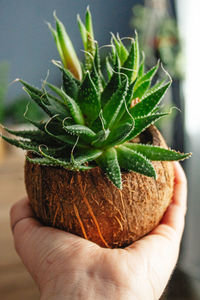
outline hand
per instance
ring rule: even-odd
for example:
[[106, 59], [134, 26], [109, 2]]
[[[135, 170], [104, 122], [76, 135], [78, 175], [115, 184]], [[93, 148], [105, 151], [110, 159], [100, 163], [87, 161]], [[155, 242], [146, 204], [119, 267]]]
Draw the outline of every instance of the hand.
[[185, 175], [179, 163], [174, 163], [175, 173], [175, 181], [174, 194], [172, 203], [167, 210], [161, 222], [151, 233], [124, 249], [104, 249], [93, 243], [71, 234], [63, 231], [44, 226], [35, 219], [27, 199], [20, 201], [13, 206], [11, 210], [11, 226], [13, 231], [15, 246], [17, 251], [23, 262], [34, 279], [40, 290], [42, 300], [50, 300], [54, 299], [59, 300], [65, 299], [82, 300], [103, 300], [107, 299], [112, 300], [131, 299], [144, 300], [159, 299], [165, 288], [176, 263], [178, 256], [181, 238], [183, 232], [186, 209], [186, 196], [187, 192]]

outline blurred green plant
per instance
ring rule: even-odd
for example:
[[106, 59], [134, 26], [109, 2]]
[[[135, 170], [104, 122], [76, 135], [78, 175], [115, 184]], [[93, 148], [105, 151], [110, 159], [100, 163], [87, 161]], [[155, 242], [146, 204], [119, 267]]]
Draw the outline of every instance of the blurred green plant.
[[4, 123], [3, 122], [5, 118], [5, 100], [8, 88], [8, 79], [9, 67], [9, 63], [7, 62], [1, 62], [0, 65], [0, 123]]
[[146, 65], [151, 68], [156, 62], [159, 58], [161, 60], [164, 66], [169, 72], [173, 79], [181, 79], [183, 76], [183, 63], [182, 65], [183, 58], [182, 49], [178, 29], [177, 23], [175, 19], [170, 12], [170, 5], [168, 1], [164, 0], [147, 0], [144, 5], [135, 5], [133, 8], [133, 16], [131, 20], [131, 27], [137, 30], [139, 37], [140, 44], [144, 51], [146, 58]]
[[27, 121], [26, 116], [26, 111], [28, 115], [28, 118], [37, 120], [41, 120], [44, 116], [44, 114], [40, 108], [34, 103], [32, 101], [30, 104], [30, 100], [28, 97], [24, 96], [19, 96], [19, 97], [15, 99], [12, 103], [6, 105], [5, 110], [5, 117], [6, 121], [13, 125], [30, 123]]
[[[27, 119], [23, 116], [26, 111], [27, 105], [29, 104], [30, 100], [29, 98], [24, 96], [20, 96], [12, 101], [13, 102], [9, 103], [5, 101], [7, 92], [8, 90], [8, 78], [10, 66], [11, 65], [7, 62], [1, 62], [0, 65], [0, 124], [3, 123], [17, 124], [21, 124], [28, 123]], [[44, 115], [44, 113], [39, 109], [35, 103], [31, 103], [29, 106], [28, 114], [30, 118], [33, 118], [37, 120], [41, 119]]]

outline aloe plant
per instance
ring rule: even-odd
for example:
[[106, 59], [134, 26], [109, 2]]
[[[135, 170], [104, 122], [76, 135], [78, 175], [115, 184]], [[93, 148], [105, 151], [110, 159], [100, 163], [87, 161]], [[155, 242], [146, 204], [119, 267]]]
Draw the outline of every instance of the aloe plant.
[[152, 162], [157, 160], [162, 161], [183, 160], [191, 154], [182, 154], [173, 150], [137, 143], [132, 140], [162, 117], [166, 116], [171, 112], [159, 113], [159, 105], [171, 83], [169, 75], [161, 81], [152, 85], [153, 78], [159, 67], [159, 63], [145, 73], [144, 59], [140, 59], [140, 53], [137, 33], [131, 41], [128, 49], [118, 35], [111, 35], [111, 49], [106, 58], [106, 66], [107, 74], [103, 75], [101, 69], [101, 62], [98, 43], [94, 39], [92, 18], [88, 7], [86, 14], [85, 25], [78, 15], [78, 23], [85, 51], [85, 61], [82, 65], [78, 59], [71, 41], [63, 25], [54, 12], [57, 29], [48, 24], [57, 46], [62, 62], [53, 61], [54, 65], [62, 72], [62, 86], [56, 86], [44, 80], [40, 90], [23, 80], [19, 80], [30, 97], [46, 114], [47, 118], [40, 122], [28, 120], [35, 126], [36, 130], [15, 131], [8, 129], [5, 130], [21, 139], [15, 139], [3, 136], [6, 141], [25, 150], [31, 151], [36, 154], [34, 158], [27, 157], [32, 163], [50, 166], [59, 166], [70, 170], [83, 171], [98, 166], [102, 169], [117, 188], [122, 189], [121, 171], [132, 171], [156, 178], [156, 174]]

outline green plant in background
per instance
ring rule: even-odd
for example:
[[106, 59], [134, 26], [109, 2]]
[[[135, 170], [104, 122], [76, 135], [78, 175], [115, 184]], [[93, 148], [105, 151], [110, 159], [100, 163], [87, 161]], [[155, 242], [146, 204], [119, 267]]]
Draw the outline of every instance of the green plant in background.
[[8, 78], [9, 64], [7, 62], [4, 62], [0, 63], [0, 123], [3, 123], [5, 116], [5, 99], [8, 88]]
[[169, 1], [163, 0], [147, 0], [149, 1], [144, 1], [144, 5], [135, 5], [133, 8], [133, 16], [131, 20], [131, 24], [132, 28], [137, 30], [139, 34], [139, 38], [140, 44], [144, 51], [146, 56], [146, 63], [148, 67], [152, 67], [159, 58], [170, 73], [173, 78], [179, 79], [183, 77], [182, 58], [182, 52], [178, 29], [177, 23], [176, 21], [170, 12], [170, 6]]
[[26, 112], [28, 109], [28, 117], [37, 121], [41, 120], [44, 116], [45, 115], [43, 111], [38, 107], [36, 103], [32, 102], [30, 104], [30, 99], [26, 96], [19, 96], [19, 97], [15, 99], [10, 103], [8, 103], [5, 107], [5, 121], [10, 124], [14, 125], [25, 124], [29, 123], [30, 124], [27, 118], [26, 117]]
[[181, 160], [186, 158], [191, 154], [184, 154], [147, 144], [135, 143], [131, 141], [152, 124], [170, 112], [159, 112], [159, 105], [172, 80], [167, 76], [163, 80], [152, 85], [152, 80], [159, 68], [158, 64], [145, 73], [144, 68], [144, 60], [140, 60], [138, 36], [131, 40], [130, 50], [125, 47], [121, 39], [117, 36], [112, 35], [111, 41], [112, 49], [106, 59], [107, 76], [102, 75], [98, 44], [94, 39], [92, 20], [89, 9], [87, 9], [85, 25], [78, 16], [78, 23], [85, 50], [85, 61], [84, 66], [80, 63], [64, 26], [54, 13], [56, 29], [49, 25], [57, 46], [63, 64], [57, 61], [52, 61], [61, 71], [63, 82], [60, 88], [44, 80], [41, 90], [22, 80], [18, 80], [23, 84], [25, 90], [31, 98], [47, 115], [47, 119], [41, 122], [30, 119], [29, 120], [37, 129], [33, 130], [17, 131], [6, 129], [9, 133], [22, 138], [16, 139], [2, 137], [8, 142], [18, 147], [37, 153], [34, 158], [26, 157], [33, 163], [45, 165], [60, 166], [72, 170], [88, 170], [98, 165], [104, 171], [115, 186], [122, 189], [121, 170], [133, 171], [156, 178], [155, 170], [151, 161], [158, 160]]

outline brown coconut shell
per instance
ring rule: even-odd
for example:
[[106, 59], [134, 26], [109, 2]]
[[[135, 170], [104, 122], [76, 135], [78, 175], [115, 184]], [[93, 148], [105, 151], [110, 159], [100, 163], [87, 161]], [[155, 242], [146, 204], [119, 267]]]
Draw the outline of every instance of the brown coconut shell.
[[[99, 167], [86, 171], [72, 171], [59, 167], [51, 167], [34, 164], [26, 160], [25, 167], [25, 183], [30, 203], [37, 217], [46, 225], [56, 227], [80, 236], [96, 243], [103, 247], [125, 247], [148, 233], [157, 226], [161, 219], [172, 198], [174, 178], [174, 169], [172, 162], [153, 162], [157, 175], [157, 180], [134, 172], [122, 172], [123, 186], [122, 191], [116, 188]], [[150, 128], [140, 135], [140, 141], [149, 143], [167, 148], [165, 141], [155, 126], [151, 126]], [[28, 153], [29, 157], [34, 155], [32, 153]]]

